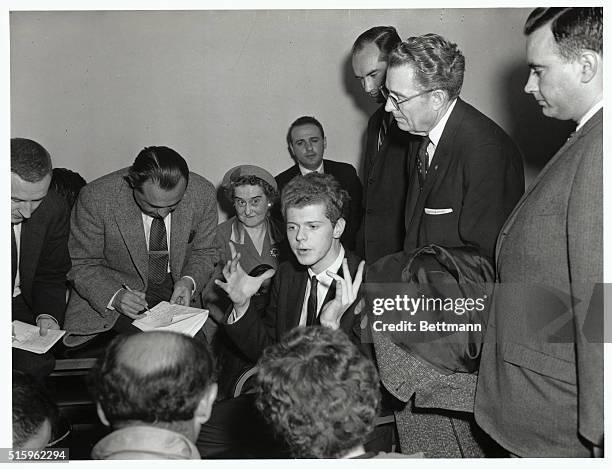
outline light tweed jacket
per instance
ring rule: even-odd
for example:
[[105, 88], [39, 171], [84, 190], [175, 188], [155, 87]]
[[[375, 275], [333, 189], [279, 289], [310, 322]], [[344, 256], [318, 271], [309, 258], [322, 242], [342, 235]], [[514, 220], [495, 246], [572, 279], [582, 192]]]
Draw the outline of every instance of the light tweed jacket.
[[[83, 188], [72, 212], [69, 244], [72, 266], [67, 278], [75, 284], [66, 311], [65, 328], [67, 332], [63, 342], [68, 346], [75, 346], [89, 339], [93, 335], [110, 330], [120, 314], [107, 308], [110, 298], [125, 284], [136, 290], [145, 291], [147, 287], [148, 271], [148, 255], [141, 212], [134, 200], [132, 190], [124, 179], [128, 169], [123, 169], [97, 179]], [[183, 198], [172, 214], [170, 241], [170, 268], [174, 282], [186, 274], [195, 280], [196, 290], [192, 298], [197, 299], [211, 274], [218, 255], [215, 243], [215, 232], [218, 220], [214, 186], [206, 179], [194, 173], [190, 173], [188, 185]]]

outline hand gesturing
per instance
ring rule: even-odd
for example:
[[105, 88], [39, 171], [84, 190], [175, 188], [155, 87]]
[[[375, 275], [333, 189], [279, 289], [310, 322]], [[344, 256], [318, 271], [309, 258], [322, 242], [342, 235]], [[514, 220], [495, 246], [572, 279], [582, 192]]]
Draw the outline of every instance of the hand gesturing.
[[346, 259], [344, 259], [342, 265], [344, 278], [332, 272], [327, 272], [336, 282], [336, 291], [335, 298], [322, 307], [320, 318], [321, 325], [334, 329], [338, 329], [343, 315], [356, 299], [362, 281], [365, 262], [361, 261], [356, 272], [354, 282], [352, 280]]
[[222, 271], [226, 282], [219, 280], [215, 280], [215, 284], [224, 290], [232, 301], [237, 312], [247, 308], [251, 298], [260, 288], [264, 280], [271, 278], [275, 274], [275, 270], [270, 269], [258, 276], [254, 277], [248, 275], [241, 266], [239, 262], [240, 257], [240, 253], [236, 253], [233, 243], [229, 243], [232, 259], [227, 262]]

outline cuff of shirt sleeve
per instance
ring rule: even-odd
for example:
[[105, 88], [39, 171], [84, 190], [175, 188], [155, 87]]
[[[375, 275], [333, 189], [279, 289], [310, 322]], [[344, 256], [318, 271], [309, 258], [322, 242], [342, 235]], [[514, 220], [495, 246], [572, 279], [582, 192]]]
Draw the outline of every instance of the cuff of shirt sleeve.
[[117, 295], [122, 289], [118, 289], [112, 297], [107, 305], [107, 309], [113, 310], [114, 311], [115, 309], [113, 305], [115, 299]]
[[187, 278], [191, 280], [193, 285], [192, 290], [192, 295], [196, 290], [196, 283], [193, 277], [185, 275], [181, 278]]
[[47, 314], [39, 314], [36, 318], [35, 323], [37, 324], [39, 319], [50, 319], [54, 322], [59, 326], [59, 324], [56, 318], [51, 315]]

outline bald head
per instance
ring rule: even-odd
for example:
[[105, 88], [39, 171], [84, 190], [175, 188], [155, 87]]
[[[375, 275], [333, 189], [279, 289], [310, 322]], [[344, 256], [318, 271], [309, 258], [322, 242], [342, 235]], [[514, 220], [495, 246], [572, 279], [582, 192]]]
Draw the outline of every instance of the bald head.
[[212, 357], [205, 345], [185, 335], [169, 332], [145, 332], [134, 335], [117, 337], [109, 346], [92, 372], [92, 393], [111, 424], [115, 425], [119, 422], [135, 421], [148, 422], [171, 422], [191, 420], [202, 397], [214, 381]]

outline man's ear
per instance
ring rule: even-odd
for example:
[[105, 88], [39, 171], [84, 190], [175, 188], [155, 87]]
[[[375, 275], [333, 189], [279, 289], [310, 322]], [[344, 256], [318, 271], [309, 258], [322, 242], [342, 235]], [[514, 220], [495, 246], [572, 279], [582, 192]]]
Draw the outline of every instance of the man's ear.
[[295, 158], [295, 157], [292, 146], [291, 144], [288, 144], [288, 151], [290, 155], [294, 160]]
[[579, 58], [580, 69], [581, 73], [581, 79], [582, 83], [587, 83], [591, 81], [597, 74], [598, 70], [602, 65], [600, 56], [595, 52], [590, 50], [586, 50], [582, 52]]
[[217, 395], [218, 389], [217, 383], [213, 383], [208, 386], [197, 407], [194, 416], [195, 422], [198, 424], [203, 424], [209, 420], [211, 413], [212, 407]]
[[327, 146], [326, 139], [326, 137], [324, 137], [323, 140], [323, 149], [325, 150]]
[[448, 100], [447, 97], [448, 96], [446, 91], [442, 90], [435, 90], [431, 92], [431, 96], [435, 111], [436, 110], [438, 110], [442, 108]]
[[99, 402], [98, 404], [97, 402], [96, 407], [97, 414], [102, 424], [110, 428], [110, 424]]
[[333, 231], [333, 236], [335, 239], [339, 239], [343, 233], [346, 225], [346, 222], [344, 218], [340, 217], [334, 226]]

